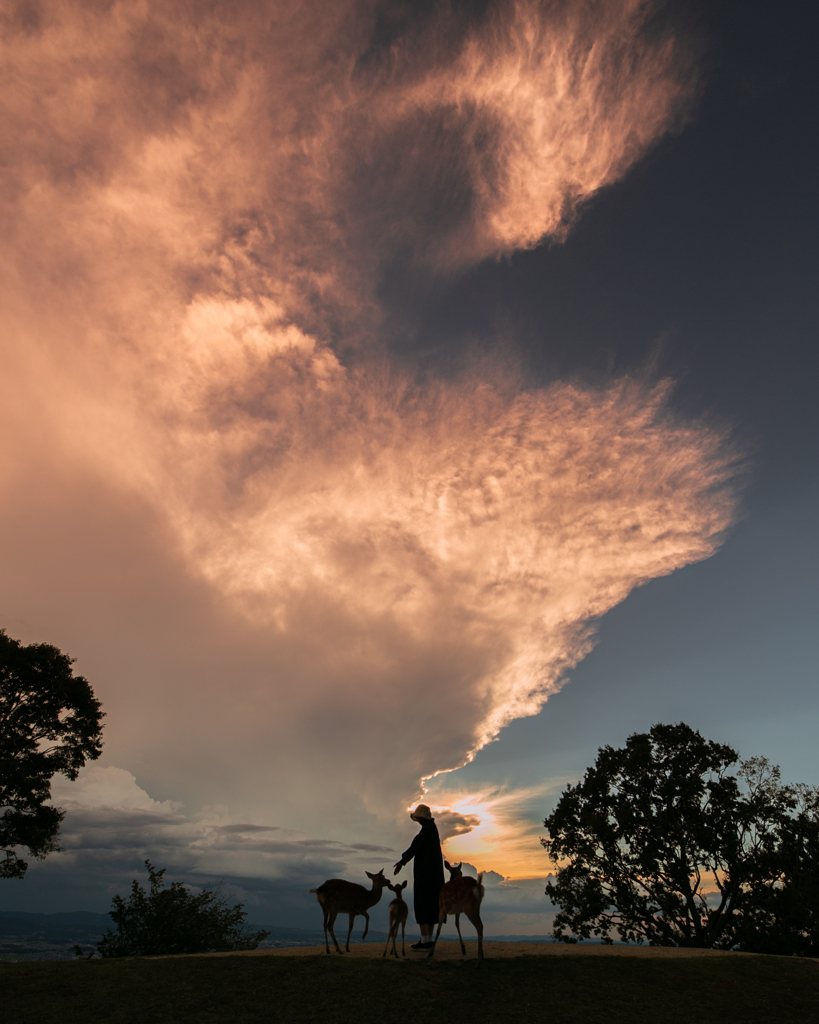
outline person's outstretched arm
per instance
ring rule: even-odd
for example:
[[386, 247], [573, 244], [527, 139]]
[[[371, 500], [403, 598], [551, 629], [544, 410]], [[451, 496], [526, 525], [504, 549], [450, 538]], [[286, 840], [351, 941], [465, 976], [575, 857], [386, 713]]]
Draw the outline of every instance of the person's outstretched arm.
[[394, 866], [394, 874], [397, 875], [405, 864], [407, 864], [415, 855], [418, 851], [421, 833], [418, 833], [408, 849], [402, 854], [401, 858]]

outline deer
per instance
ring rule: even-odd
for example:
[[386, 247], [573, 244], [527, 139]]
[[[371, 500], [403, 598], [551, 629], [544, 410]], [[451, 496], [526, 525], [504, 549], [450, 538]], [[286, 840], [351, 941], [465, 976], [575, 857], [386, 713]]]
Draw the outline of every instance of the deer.
[[334, 925], [337, 915], [341, 913], [349, 915], [349, 928], [345, 946], [346, 952], [350, 952], [349, 943], [355, 917], [360, 915], [365, 917], [366, 921], [363, 939], [368, 935], [369, 921], [368, 910], [380, 901], [383, 888], [390, 885], [382, 870], [375, 874], [364, 872], [372, 882], [372, 888], [368, 890], [362, 885], [339, 879], [330, 879], [308, 893], [316, 895], [317, 901], [322, 906], [326, 953], [331, 954], [328, 939], [328, 930], [333, 939], [336, 952], [342, 953], [334, 932]]
[[450, 874], [450, 880], [442, 887], [439, 898], [439, 918], [435, 938], [428, 957], [433, 957], [442, 926], [446, 921], [448, 914], [454, 914], [462, 955], [466, 957], [466, 948], [460, 931], [459, 920], [461, 913], [465, 914], [476, 929], [478, 937], [478, 961], [483, 960], [483, 927], [480, 915], [480, 907], [485, 891], [482, 881], [483, 872], [478, 874], [477, 880], [470, 877], [463, 877], [461, 869], [462, 863], [451, 865], [445, 860], [445, 865]]
[[405, 947], [405, 930], [408, 914], [408, 905], [404, 900], [402, 894], [407, 885], [407, 879], [399, 885], [388, 883], [387, 887], [396, 894], [396, 898], [392, 900], [389, 906], [389, 932], [382, 958], [386, 957], [390, 942], [392, 939], [392, 955], [398, 958], [396, 943], [398, 930], [400, 924], [402, 936], [402, 956], [406, 956]]

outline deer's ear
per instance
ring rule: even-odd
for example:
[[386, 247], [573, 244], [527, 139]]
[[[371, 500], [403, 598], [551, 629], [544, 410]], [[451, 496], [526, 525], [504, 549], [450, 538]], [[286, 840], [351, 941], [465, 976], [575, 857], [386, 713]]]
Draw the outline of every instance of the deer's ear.
[[405, 889], [408, 883], [408, 880], [406, 880], [402, 883], [401, 888], [402, 890]]
[[365, 871], [366, 876], [372, 880], [376, 877], [376, 876], [367, 871]]
[[449, 870], [451, 867], [450, 863], [446, 860], [445, 861], [445, 867]]

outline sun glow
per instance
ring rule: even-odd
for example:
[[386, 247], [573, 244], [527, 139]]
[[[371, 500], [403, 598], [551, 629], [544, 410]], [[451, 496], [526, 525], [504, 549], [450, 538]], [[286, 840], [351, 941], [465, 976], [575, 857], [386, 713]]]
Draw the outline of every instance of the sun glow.
[[556, 788], [553, 782], [539, 786], [454, 794], [447, 805], [433, 808], [433, 813], [444, 821], [445, 830], [448, 823], [461, 818], [469, 828], [447, 837], [444, 843], [444, 855], [450, 861], [466, 861], [481, 871], [494, 871], [508, 879], [544, 878], [554, 868], [539, 841], [543, 833], [542, 818], [536, 808]]

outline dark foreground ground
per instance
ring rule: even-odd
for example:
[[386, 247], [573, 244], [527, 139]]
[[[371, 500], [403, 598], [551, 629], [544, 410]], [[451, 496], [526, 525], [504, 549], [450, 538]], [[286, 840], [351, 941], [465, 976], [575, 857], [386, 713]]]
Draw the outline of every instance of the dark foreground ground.
[[737, 954], [714, 956], [571, 955], [509, 955], [491, 958], [491, 944], [481, 968], [477, 969], [471, 942], [468, 958], [382, 960], [371, 956], [237, 955], [101, 961], [1, 964], [0, 969], [0, 1012], [4, 1024], [215, 1024], [245, 1022], [392, 1024], [421, 1021], [425, 1024], [490, 1024], [496, 1022], [567, 1024], [640, 1024], [806, 1024], [819, 1023], [819, 962]]

